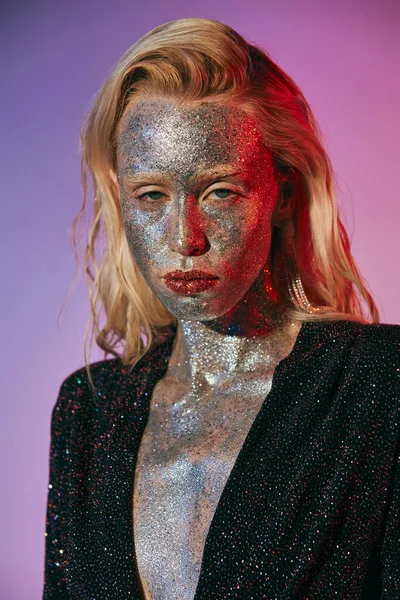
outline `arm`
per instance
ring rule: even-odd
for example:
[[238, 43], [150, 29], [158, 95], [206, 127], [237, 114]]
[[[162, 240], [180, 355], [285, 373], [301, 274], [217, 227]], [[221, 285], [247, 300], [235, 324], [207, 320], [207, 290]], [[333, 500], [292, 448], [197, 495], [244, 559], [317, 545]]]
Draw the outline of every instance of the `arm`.
[[60, 524], [62, 519], [62, 504], [64, 492], [63, 483], [63, 462], [65, 458], [65, 416], [62, 411], [61, 400], [63, 386], [61, 386], [60, 392], [52, 413], [51, 426], [51, 440], [49, 466], [49, 479], [46, 524], [44, 579], [43, 600], [62, 599], [68, 600], [68, 593], [65, 580], [65, 572], [63, 550], [63, 546], [61, 538]]

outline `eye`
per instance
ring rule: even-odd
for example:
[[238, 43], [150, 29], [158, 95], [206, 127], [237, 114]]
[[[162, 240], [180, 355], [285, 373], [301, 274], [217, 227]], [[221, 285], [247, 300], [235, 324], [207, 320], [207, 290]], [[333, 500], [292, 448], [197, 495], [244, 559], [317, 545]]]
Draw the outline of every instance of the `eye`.
[[[150, 191], [138, 196], [139, 199], [144, 200], [156, 201], [161, 199], [164, 195], [162, 192], [156, 191]], [[155, 195], [156, 197], [153, 196]]]
[[[212, 190], [209, 195], [216, 194], [217, 194], [217, 199], [223, 200], [229, 198], [231, 194], [232, 196], [237, 195], [237, 191], [227, 188], [217, 188], [213, 190]], [[218, 195], [221, 194], [223, 195]]]

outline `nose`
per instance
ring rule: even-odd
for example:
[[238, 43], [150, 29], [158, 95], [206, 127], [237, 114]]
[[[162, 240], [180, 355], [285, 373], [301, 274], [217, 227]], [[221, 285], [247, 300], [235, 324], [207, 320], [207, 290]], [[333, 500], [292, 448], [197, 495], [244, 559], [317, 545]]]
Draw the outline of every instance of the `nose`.
[[204, 230], [202, 219], [198, 205], [194, 196], [179, 199], [170, 217], [170, 248], [174, 251], [184, 256], [198, 256], [206, 253], [210, 247], [210, 245]]

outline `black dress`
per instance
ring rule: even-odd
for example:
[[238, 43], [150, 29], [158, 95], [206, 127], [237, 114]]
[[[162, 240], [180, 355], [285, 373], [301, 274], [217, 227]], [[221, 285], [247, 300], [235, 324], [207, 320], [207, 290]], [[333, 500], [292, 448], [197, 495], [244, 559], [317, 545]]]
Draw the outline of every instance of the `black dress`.
[[[250, 599], [289, 600], [342, 599], [400, 600], [400, 325], [366, 325], [345, 321], [303, 323], [292, 352], [276, 367], [271, 390], [251, 427], [224, 488], [207, 536], [195, 600]], [[45, 568], [44, 599], [119, 600], [140, 598], [133, 538], [132, 509], [133, 477], [139, 445], [146, 424], [153, 387], [166, 371], [173, 342], [171, 338], [147, 354], [131, 372], [116, 358], [91, 365], [96, 391], [91, 391], [84, 368], [74, 373], [63, 382], [52, 417]]]

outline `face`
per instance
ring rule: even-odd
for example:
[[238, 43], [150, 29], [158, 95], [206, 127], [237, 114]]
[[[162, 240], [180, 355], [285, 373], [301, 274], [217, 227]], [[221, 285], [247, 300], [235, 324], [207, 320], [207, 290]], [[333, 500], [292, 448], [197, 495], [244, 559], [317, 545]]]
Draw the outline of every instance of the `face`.
[[147, 98], [126, 109], [119, 125], [117, 137], [117, 158], [122, 218], [128, 243], [134, 259], [151, 289], [167, 309], [178, 318], [207, 321], [220, 317], [242, 300], [266, 265], [271, 243], [271, 219], [277, 196], [277, 184], [274, 173], [271, 153], [263, 144], [253, 119], [236, 108], [209, 102], [179, 105], [168, 99]]

